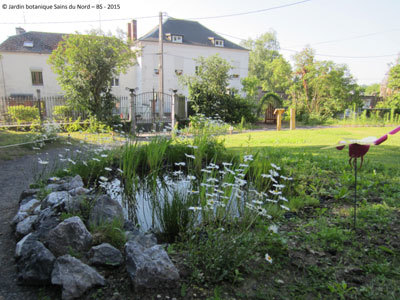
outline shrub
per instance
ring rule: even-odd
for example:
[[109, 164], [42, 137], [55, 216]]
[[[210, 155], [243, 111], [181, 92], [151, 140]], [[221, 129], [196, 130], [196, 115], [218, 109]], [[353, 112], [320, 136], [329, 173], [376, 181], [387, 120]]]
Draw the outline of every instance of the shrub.
[[170, 243], [175, 242], [178, 237], [182, 234], [186, 232], [189, 227], [191, 220], [191, 213], [189, 209], [192, 203], [188, 198], [181, 195], [177, 192], [174, 192], [172, 200], [165, 199], [165, 200], [161, 207], [158, 207], [157, 213], [160, 221], [161, 237], [165, 240]]
[[53, 115], [56, 120], [64, 120], [70, 117], [71, 117], [73, 111], [72, 108], [66, 105], [58, 105], [60, 106], [55, 106], [53, 109]]
[[7, 112], [13, 120], [17, 122], [18, 124], [29, 123], [39, 118], [39, 113], [37, 107], [27, 106], [21, 105], [17, 105], [15, 106], [11, 106], [9, 107]]
[[194, 280], [215, 283], [226, 281], [235, 282], [241, 271], [245, 266], [246, 262], [253, 257], [257, 244], [253, 238], [252, 232], [243, 232], [238, 234], [232, 230], [226, 231], [221, 228], [203, 227], [196, 230], [186, 243], [188, 250], [188, 261], [192, 270], [192, 275]]
[[115, 219], [111, 222], [105, 222], [98, 225], [90, 225], [91, 232], [95, 237], [95, 244], [108, 243], [119, 249], [122, 249], [126, 241], [126, 237], [125, 236], [123, 227], [124, 225], [124, 221], [120, 219]]

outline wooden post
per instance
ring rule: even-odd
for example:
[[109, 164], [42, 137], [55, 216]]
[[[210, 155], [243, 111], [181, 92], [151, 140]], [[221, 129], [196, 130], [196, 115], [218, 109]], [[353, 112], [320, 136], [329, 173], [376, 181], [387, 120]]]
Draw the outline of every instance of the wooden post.
[[130, 103], [130, 107], [131, 125], [131, 132], [134, 136], [136, 133], [136, 108], [135, 97], [136, 97], [134, 89], [130, 89], [130, 98], [131, 96]]
[[38, 108], [40, 123], [41, 126], [43, 123], [43, 118], [41, 108], [41, 93], [40, 89], [38, 89], [36, 90], [37, 94]]
[[282, 114], [284, 113], [285, 109], [279, 108], [277, 109], [275, 109], [274, 114], [278, 115], [277, 116], [277, 131], [280, 131], [281, 129]]
[[295, 130], [296, 126], [295, 121], [295, 110], [296, 109], [292, 108], [290, 110], [290, 130]]

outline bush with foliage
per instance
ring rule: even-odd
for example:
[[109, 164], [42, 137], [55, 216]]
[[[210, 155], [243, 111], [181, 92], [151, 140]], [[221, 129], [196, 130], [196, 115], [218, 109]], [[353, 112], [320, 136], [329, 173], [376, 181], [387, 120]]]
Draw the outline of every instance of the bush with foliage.
[[206, 58], [200, 57], [197, 61], [198, 65], [196, 75], [182, 77], [181, 82], [189, 88], [189, 99], [190, 97], [189, 108], [195, 113], [204, 115], [207, 117], [216, 117], [218, 115], [224, 122], [233, 123], [239, 123], [244, 115], [247, 122], [254, 122], [253, 109], [251, 102], [236, 96], [228, 94], [229, 78], [229, 71], [233, 68], [227, 61], [217, 55]]
[[30, 123], [34, 121], [35, 120], [39, 119], [39, 115], [38, 108], [36, 107], [20, 105], [15, 105], [17, 106], [12, 106], [8, 107], [8, 111], [7, 112], [10, 117], [19, 124]]
[[101, 32], [94, 31], [87, 35], [73, 34], [67, 36], [59, 43], [57, 48], [52, 53], [49, 60], [53, 70], [58, 76], [57, 80], [64, 91], [70, 105], [75, 108], [79, 108], [86, 111], [90, 114], [97, 117], [98, 120], [107, 121], [111, 118], [115, 99], [111, 92], [111, 84], [112, 78], [126, 72], [130, 66], [134, 65], [136, 57], [136, 52], [131, 50], [130, 45], [123, 41], [115, 37], [105, 35]]
[[64, 105], [58, 105], [53, 108], [53, 114], [54, 118], [58, 121], [67, 119], [67, 118], [71, 117], [73, 110], [70, 106]]

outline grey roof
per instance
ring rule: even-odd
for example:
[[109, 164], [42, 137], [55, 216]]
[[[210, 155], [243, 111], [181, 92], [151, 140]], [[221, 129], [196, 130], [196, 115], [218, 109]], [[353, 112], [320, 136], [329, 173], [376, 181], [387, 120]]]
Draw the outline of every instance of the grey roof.
[[[43, 53], [49, 54], [56, 48], [58, 44], [62, 39], [65, 34], [57, 33], [53, 33], [37, 32], [31, 31], [33, 32], [27, 32], [17, 35], [11, 36], [0, 45], [0, 51], [11, 52]], [[27, 41], [33, 42], [33, 47], [28, 47], [24, 46], [24, 42], [29, 42]]]
[[[207, 28], [198, 22], [172, 18], [168, 18], [162, 25], [163, 29], [163, 40], [166, 42], [170, 42], [167, 38], [166, 34], [177, 35], [183, 35], [183, 44], [213, 47], [215, 47], [209, 38], [212, 38], [224, 41], [224, 48], [243, 50], [248, 50], [226, 39]], [[143, 41], [158, 41], [159, 37], [159, 30], [158, 26], [138, 40]]]

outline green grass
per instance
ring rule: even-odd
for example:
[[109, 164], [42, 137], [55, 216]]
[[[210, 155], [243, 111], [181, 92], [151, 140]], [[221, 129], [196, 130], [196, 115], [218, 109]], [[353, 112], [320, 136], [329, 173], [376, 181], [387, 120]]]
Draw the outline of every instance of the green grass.
[[[396, 127], [348, 127], [346, 128], [308, 129], [297, 129], [293, 131], [288, 130], [280, 131], [261, 131], [225, 136], [225, 146], [229, 149], [240, 151], [271, 150], [274, 152], [280, 152], [287, 155], [298, 154], [310, 154], [317, 157], [336, 159], [348, 159], [347, 150], [337, 151], [336, 148], [323, 150], [321, 148], [335, 144], [343, 138], [358, 139], [370, 136], [374, 136], [378, 138]], [[400, 148], [400, 134], [389, 136], [388, 140], [379, 146], [371, 148], [365, 158], [376, 163], [381, 163], [394, 168], [400, 168], [399, 152]]]
[[[24, 143], [30, 142], [34, 140], [34, 138], [38, 136], [38, 133], [28, 132], [22, 131], [0, 130], [0, 147], [5, 146], [9, 146]], [[4, 148], [0, 148], [0, 160], [9, 160], [18, 157], [26, 155], [33, 154], [37, 152], [37, 150], [33, 149], [34, 144], [27, 144], [25, 145], [8, 147]], [[59, 145], [58, 141], [45, 145], [44, 150], [54, 147]]]

